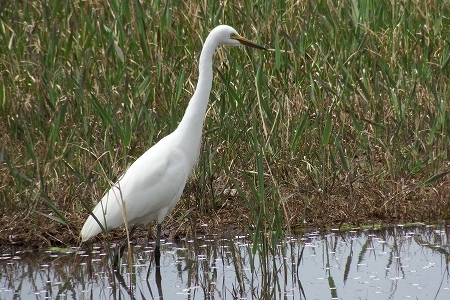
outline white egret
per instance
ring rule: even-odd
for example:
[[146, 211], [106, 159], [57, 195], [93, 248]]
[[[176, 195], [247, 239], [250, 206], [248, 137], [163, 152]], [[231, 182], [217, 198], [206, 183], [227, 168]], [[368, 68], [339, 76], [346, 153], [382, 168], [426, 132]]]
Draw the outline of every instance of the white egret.
[[162, 139], [138, 158], [106, 193], [90, 214], [81, 231], [82, 241], [86, 241], [101, 232], [103, 228], [115, 228], [124, 225], [126, 221], [131, 228], [130, 236], [138, 224], [145, 224], [157, 219], [157, 238], [155, 248], [155, 258], [157, 266], [159, 266], [161, 225], [167, 213], [171, 211], [179, 199], [185, 186], [188, 177], [198, 157], [201, 140], [203, 123], [211, 90], [213, 76], [212, 59], [216, 48], [221, 45], [227, 45], [236, 46], [243, 45], [261, 49], [267, 49], [240, 36], [235, 29], [226, 25], [220, 25], [213, 29], [206, 39], [200, 56], [199, 67], [199, 76], [197, 86], [184, 115], [176, 130]]

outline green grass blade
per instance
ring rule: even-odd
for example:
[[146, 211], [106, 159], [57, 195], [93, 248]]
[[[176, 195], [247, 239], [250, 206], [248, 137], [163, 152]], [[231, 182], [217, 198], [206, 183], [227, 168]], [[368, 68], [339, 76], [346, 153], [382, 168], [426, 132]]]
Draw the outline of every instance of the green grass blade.
[[327, 145], [329, 142], [331, 134], [332, 124], [332, 115], [330, 111], [328, 111], [325, 117], [325, 126], [323, 132], [322, 141], [322, 145]]
[[69, 224], [67, 220], [63, 214], [61, 212], [55, 205], [54, 203], [44, 198], [42, 198], [43, 201], [46, 205], [49, 208], [54, 212], [56, 216], [54, 216], [37, 211], [36, 212], [51, 219], [60, 223], [64, 225], [65, 226], [69, 226]]
[[447, 174], [450, 174], [450, 171], [446, 171], [448, 172], [444, 172], [437, 174], [436, 174], [432, 176], [418, 185], [418, 187], [422, 188], [427, 186], [433, 183], [434, 183], [439, 180], [444, 178]]

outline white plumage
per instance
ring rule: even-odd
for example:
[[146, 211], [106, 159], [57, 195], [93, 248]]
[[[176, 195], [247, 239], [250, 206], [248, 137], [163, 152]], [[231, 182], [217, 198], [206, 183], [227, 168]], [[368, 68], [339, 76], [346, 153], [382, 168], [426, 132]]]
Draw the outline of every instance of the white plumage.
[[155, 219], [158, 223], [158, 233], [155, 254], [159, 256], [159, 242], [161, 231], [161, 225], [167, 213], [171, 211], [180, 197], [184, 188], [188, 177], [198, 157], [202, 133], [203, 122], [211, 90], [213, 74], [212, 69], [212, 59], [216, 48], [220, 45], [244, 45], [261, 49], [266, 49], [240, 36], [231, 26], [221, 25], [212, 30], [205, 41], [200, 57], [199, 66], [199, 77], [196, 89], [189, 103], [184, 116], [176, 130], [162, 139], [136, 160], [103, 197], [93, 210], [92, 213], [97, 219], [90, 215], [84, 225], [81, 232], [82, 241], [86, 241], [102, 231], [98, 223], [99, 221], [104, 228], [116, 228], [123, 225], [127, 221], [130, 226], [149, 223]]

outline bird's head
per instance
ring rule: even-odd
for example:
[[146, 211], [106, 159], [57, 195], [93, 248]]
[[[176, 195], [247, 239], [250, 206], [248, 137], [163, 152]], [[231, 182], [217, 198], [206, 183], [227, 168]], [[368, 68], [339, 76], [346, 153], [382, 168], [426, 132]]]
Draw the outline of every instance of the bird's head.
[[266, 48], [255, 43], [239, 35], [235, 29], [227, 25], [219, 25], [211, 31], [210, 36], [212, 36], [218, 44], [228, 45], [235, 46], [242, 46], [242, 45], [260, 49], [266, 50]]

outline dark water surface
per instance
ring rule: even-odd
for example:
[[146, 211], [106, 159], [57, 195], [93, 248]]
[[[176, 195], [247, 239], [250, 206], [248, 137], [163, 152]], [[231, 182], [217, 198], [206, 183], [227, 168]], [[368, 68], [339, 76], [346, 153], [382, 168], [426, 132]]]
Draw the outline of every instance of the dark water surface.
[[401, 226], [377, 230], [355, 230], [346, 232], [332, 231], [326, 234], [311, 232], [299, 236], [289, 237], [277, 242], [266, 238], [259, 239], [257, 247], [248, 235], [225, 238], [214, 236], [202, 236], [197, 239], [173, 243], [166, 242], [162, 247], [161, 268], [155, 268], [153, 260], [153, 245], [133, 245], [132, 276], [125, 256], [119, 272], [113, 272], [110, 267], [109, 256], [100, 246], [88, 251], [73, 248], [74, 253], [64, 253], [48, 250], [41, 253], [30, 253], [26, 250], [13, 249], [0, 255], [0, 299], [250, 299], [450, 299], [450, 275], [448, 267], [450, 248], [449, 227], [423, 226], [409, 228]]

